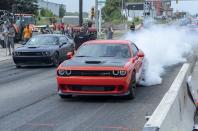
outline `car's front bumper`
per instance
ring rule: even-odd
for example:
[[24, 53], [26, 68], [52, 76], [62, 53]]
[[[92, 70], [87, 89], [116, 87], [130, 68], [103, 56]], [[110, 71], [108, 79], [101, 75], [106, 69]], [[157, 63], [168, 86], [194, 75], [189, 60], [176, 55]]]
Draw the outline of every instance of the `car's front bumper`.
[[130, 79], [128, 76], [124, 77], [95, 77], [81, 76], [63, 77], [59, 77], [58, 75], [57, 79], [58, 85], [58, 93], [61, 94], [66, 95], [70, 94], [75, 95], [107, 95], [116, 96], [120, 96], [128, 94], [128, 89], [131, 77]]
[[53, 65], [53, 61], [51, 57], [49, 56], [13, 56], [13, 60], [16, 65], [23, 66], [44, 66]]

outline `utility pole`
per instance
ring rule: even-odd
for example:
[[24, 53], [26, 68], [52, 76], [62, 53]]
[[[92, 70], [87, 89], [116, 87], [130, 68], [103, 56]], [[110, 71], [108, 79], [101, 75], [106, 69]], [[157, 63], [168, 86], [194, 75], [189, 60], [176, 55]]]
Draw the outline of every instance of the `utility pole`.
[[95, 25], [98, 33], [99, 26], [98, 28], [99, 25], [98, 22], [98, 0], [95, 0]]
[[79, 0], [79, 26], [82, 26], [83, 22], [83, 0]]

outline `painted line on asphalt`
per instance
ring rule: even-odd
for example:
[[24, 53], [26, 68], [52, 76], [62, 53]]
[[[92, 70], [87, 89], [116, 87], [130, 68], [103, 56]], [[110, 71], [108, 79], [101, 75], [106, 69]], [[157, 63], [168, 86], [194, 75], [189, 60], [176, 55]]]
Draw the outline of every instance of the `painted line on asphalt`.
[[53, 127], [57, 126], [57, 124], [49, 123], [27, 123], [23, 125], [27, 126], [26, 125], [28, 126], [39, 127]]
[[[130, 131], [130, 129], [128, 127], [120, 126], [96, 126], [97, 128], [110, 129], [120, 129], [122, 131]], [[134, 131], [136, 130], [131, 130], [133, 131]]]

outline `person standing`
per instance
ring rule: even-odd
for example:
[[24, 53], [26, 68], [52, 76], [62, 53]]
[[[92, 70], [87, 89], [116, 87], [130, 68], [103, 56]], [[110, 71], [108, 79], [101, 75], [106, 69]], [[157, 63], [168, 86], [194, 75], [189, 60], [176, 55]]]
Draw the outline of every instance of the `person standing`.
[[3, 23], [0, 23], [0, 43], [3, 49], [4, 47], [5, 49], [4, 42], [3, 29]]
[[89, 40], [89, 35], [86, 33], [84, 28], [83, 27], [81, 28], [80, 29], [79, 35], [78, 33], [74, 38], [75, 46], [75, 50], [76, 50], [85, 42]]
[[112, 25], [110, 25], [107, 30], [107, 39], [113, 39], [113, 33], [114, 31]]
[[23, 37], [26, 43], [32, 36], [32, 29], [28, 26], [30, 25], [27, 25], [24, 30], [23, 33]]
[[64, 29], [64, 33], [67, 37], [69, 34], [69, 26], [70, 25], [66, 24]]
[[130, 25], [130, 30], [133, 31], [135, 31], [135, 25], [133, 21], [131, 27]]
[[12, 24], [10, 24], [8, 28], [8, 39], [7, 46], [9, 53], [10, 56], [11, 54], [11, 48], [13, 52], [14, 48], [14, 40], [15, 34], [15, 30]]
[[[8, 39], [8, 27], [7, 22], [4, 22], [3, 27], [2, 25], [3, 30], [3, 34], [2, 32], [4, 43], [4, 47], [7, 48]], [[6, 56], [7, 54], [7, 49], [6, 50]]]

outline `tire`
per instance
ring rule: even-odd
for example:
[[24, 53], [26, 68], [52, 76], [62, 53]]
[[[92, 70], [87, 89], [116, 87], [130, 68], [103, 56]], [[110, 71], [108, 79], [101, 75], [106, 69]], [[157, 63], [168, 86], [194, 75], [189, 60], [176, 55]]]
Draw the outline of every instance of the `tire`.
[[21, 68], [21, 66], [20, 65], [16, 65], [16, 68]]
[[135, 98], [135, 94], [136, 86], [137, 82], [136, 84], [136, 74], [137, 73], [133, 72], [129, 86], [129, 94], [125, 96], [126, 99], [131, 100]]
[[61, 99], [65, 99], [72, 98], [72, 95], [67, 95], [59, 94], [59, 95]]
[[60, 63], [59, 58], [59, 54], [56, 52], [53, 57], [53, 65], [54, 67], [58, 67]]

